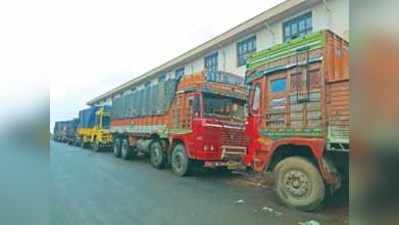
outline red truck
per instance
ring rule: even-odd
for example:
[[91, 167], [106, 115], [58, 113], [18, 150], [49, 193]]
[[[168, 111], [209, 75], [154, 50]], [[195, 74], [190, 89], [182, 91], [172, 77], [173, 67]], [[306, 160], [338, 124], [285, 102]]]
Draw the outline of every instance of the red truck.
[[331, 193], [338, 189], [348, 178], [349, 126], [350, 113], [349, 108], [349, 94], [348, 43], [330, 31], [326, 30], [307, 35], [256, 53], [248, 59], [246, 77], [246, 83], [251, 87], [249, 99], [249, 113], [246, 123], [246, 135], [251, 138], [248, 147], [248, 153], [244, 158], [244, 163], [257, 171], [273, 172], [277, 195], [286, 205], [307, 211], [314, 210], [319, 207], [327, 193]]
[[111, 115], [111, 125], [110, 130], [113, 137], [113, 151], [115, 156], [129, 159], [141, 152], [149, 156], [152, 166], [160, 169], [170, 164], [174, 173], [179, 176], [183, 176], [189, 173], [192, 167], [198, 165], [210, 167], [223, 166], [228, 167], [235, 166], [241, 163], [241, 158], [247, 154], [247, 148], [248, 140], [244, 134], [245, 108], [248, 92], [244, 84], [244, 79], [236, 75], [218, 71], [210, 71], [168, 79], [162, 75], [158, 79], [139, 83], [131, 89], [131, 93], [114, 99]]

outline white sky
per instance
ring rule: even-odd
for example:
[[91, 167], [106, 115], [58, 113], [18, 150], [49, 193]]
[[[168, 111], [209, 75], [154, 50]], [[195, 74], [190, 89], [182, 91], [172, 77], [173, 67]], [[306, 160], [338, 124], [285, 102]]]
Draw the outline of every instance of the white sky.
[[10, 89], [10, 85], [20, 92], [22, 80], [29, 84], [22, 88], [22, 95], [38, 95], [36, 88], [29, 88], [31, 82], [40, 83], [41, 88], [50, 85], [50, 102], [51, 128], [54, 121], [70, 119], [77, 116], [78, 110], [84, 108], [87, 101], [165, 62], [283, 1], [281, 0], [248, 0], [244, 1], [188, 0], [146, 0], [142, 1], [108, 0], [25, 1], [15, 0], [8, 3], [0, 3], [0, 29], [4, 35], [0, 35], [0, 48], [8, 53], [0, 53], [0, 63], [7, 65], [0, 70], [4, 85]]

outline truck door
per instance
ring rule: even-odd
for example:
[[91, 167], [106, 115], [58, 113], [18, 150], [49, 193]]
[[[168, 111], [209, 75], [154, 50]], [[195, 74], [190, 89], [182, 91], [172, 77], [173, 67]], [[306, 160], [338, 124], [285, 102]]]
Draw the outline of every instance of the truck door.
[[201, 108], [200, 95], [196, 94], [190, 94], [190, 95], [186, 97], [185, 106], [185, 112], [183, 115], [184, 119], [183, 120], [182, 127], [186, 129], [190, 129], [192, 131], [188, 138], [186, 139], [186, 143], [185, 143], [190, 155], [195, 157], [196, 155], [196, 151], [200, 146], [198, 142], [199, 141], [195, 141], [199, 133], [198, 132], [198, 125], [201, 121], [197, 120], [201, 115]]
[[[265, 78], [261, 78], [253, 82], [251, 86], [252, 86], [250, 94], [249, 105], [248, 103], [249, 108], [249, 112], [251, 120], [251, 122], [250, 120], [251, 126], [250, 130], [256, 131], [256, 133], [258, 133], [260, 128], [264, 122], [263, 111], [264, 113], [263, 108], [265, 96], [264, 95], [265, 87], [264, 82], [265, 84]], [[255, 135], [253, 132], [251, 135]]]

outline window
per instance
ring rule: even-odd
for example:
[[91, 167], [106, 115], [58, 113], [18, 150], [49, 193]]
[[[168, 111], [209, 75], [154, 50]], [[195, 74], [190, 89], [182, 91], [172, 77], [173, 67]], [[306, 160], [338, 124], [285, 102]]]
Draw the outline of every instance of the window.
[[176, 69], [175, 72], [175, 77], [176, 79], [182, 77], [183, 76], [185, 72], [185, 68], [183, 67]]
[[200, 116], [201, 106], [200, 99], [198, 95], [194, 96], [194, 97], [192, 109], [193, 110], [193, 114], [195, 117], [199, 117]]
[[285, 42], [298, 37], [301, 37], [311, 32], [312, 32], [312, 13], [310, 12], [308, 13], [307, 13], [292, 19], [288, 21], [283, 23], [283, 30], [284, 42]]
[[159, 83], [164, 82], [166, 80], [166, 76], [167, 75], [163, 74], [158, 78]]
[[286, 78], [281, 78], [283, 79], [279, 79], [273, 80], [271, 82], [271, 92], [273, 93], [285, 91], [286, 89], [287, 84], [286, 83]]
[[204, 116], [210, 118], [215, 118], [228, 120], [241, 121], [245, 120], [245, 109], [244, 111], [245, 104], [244, 100], [234, 98], [221, 95], [212, 93], [204, 93], [203, 97], [204, 105]]
[[257, 111], [258, 111], [260, 106], [261, 92], [260, 86], [258, 83], [255, 87], [254, 94], [252, 101], [252, 110], [256, 112]]
[[250, 54], [256, 51], [256, 36], [254, 36], [238, 43], [237, 44], [237, 65], [240, 66], [245, 65], [248, 58]]
[[217, 71], [218, 69], [218, 53], [215, 53], [210, 55], [206, 57], [205, 58], [205, 68], [209, 71]]
[[204, 61], [205, 67], [208, 73], [207, 75], [207, 79], [211, 81], [215, 81], [217, 76], [218, 66], [218, 54], [217, 52], [205, 57]]

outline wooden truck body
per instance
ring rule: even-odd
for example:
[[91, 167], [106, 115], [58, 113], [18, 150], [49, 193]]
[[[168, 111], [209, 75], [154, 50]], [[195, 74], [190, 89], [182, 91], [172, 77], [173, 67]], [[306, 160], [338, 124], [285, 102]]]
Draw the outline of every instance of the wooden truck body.
[[277, 194], [288, 205], [306, 210], [312, 210], [318, 207], [323, 199], [327, 190], [337, 190], [348, 175], [349, 127], [349, 80], [348, 43], [338, 36], [327, 30], [307, 35], [256, 53], [249, 58], [247, 65], [246, 82], [251, 88], [249, 102], [249, 114], [246, 126], [246, 133], [250, 140], [247, 154], [244, 160], [246, 165], [252, 167], [257, 171], [274, 171]]

